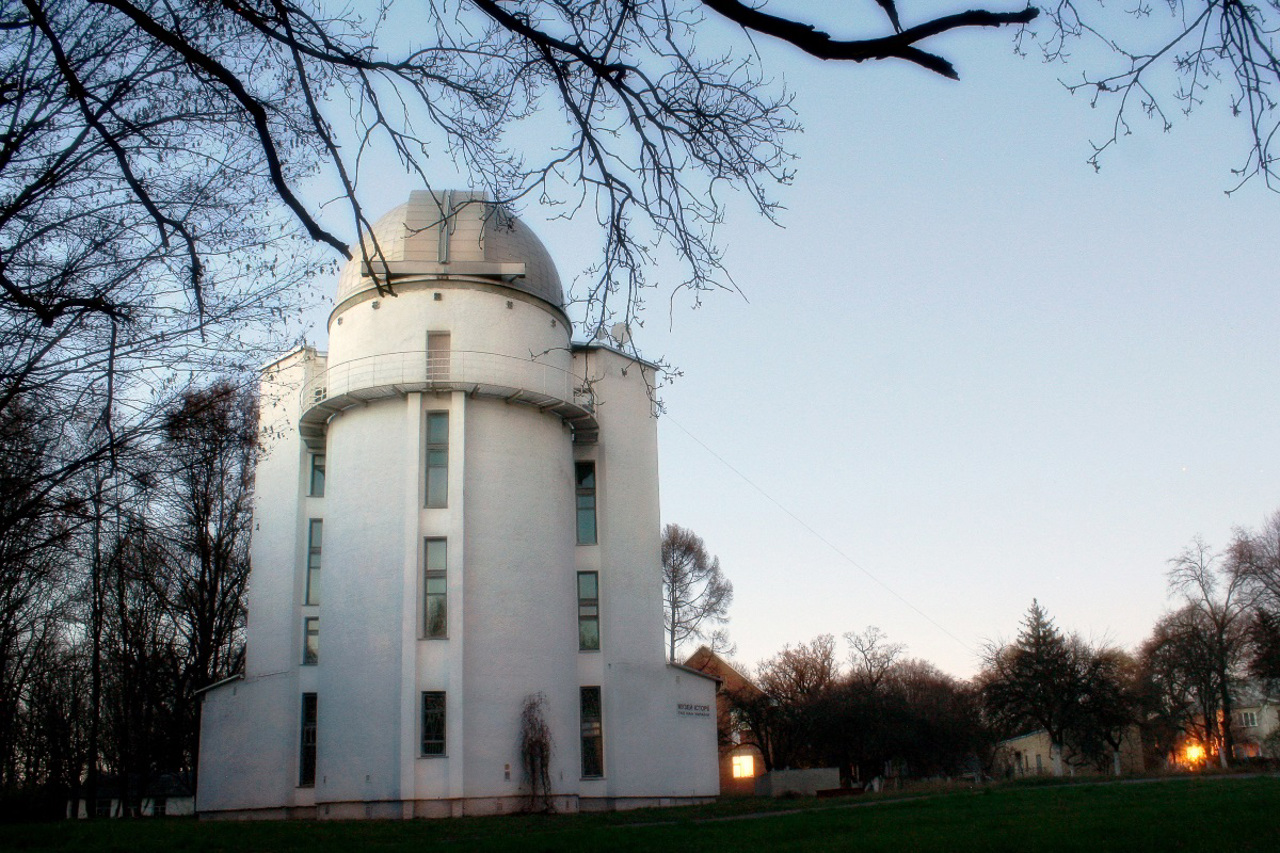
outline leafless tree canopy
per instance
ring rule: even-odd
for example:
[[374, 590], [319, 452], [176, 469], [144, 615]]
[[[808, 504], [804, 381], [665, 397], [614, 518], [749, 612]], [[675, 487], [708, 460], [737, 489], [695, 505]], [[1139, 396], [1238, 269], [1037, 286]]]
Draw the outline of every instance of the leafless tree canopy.
[[[775, 210], [767, 185], [790, 178], [784, 137], [794, 126], [788, 94], [766, 78], [747, 43], [731, 53], [703, 55], [695, 36], [713, 19], [732, 22], [749, 34], [785, 41], [814, 56], [842, 60], [899, 59], [954, 77], [953, 65], [924, 46], [947, 30], [1026, 23], [1036, 10], [968, 11], [903, 25], [891, 1], [864, 38], [833, 38], [815, 22], [785, 19], [736, 0], [614, 0], [594, 2], [439, 0], [414, 7], [412, 41], [384, 25], [389, 6], [362, 20], [349, 10], [293, 0], [177, 0], [4, 0], [0, 8], [5, 83], [0, 94], [0, 188], [0, 281], [10, 313], [47, 328], [63, 328], [76, 317], [116, 333], [161, 307], [202, 323], [221, 306], [218, 267], [248, 253], [264, 265], [276, 254], [249, 251], [283, 238], [293, 228], [343, 254], [349, 242], [324, 225], [302, 199], [302, 182], [320, 171], [345, 200], [355, 237], [369, 232], [357, 185], [369, 146], [387, 146], [409, 172], [426, 180], [428, 157], [447, 156], [500, 203], [532, 196], [597, 216], [605, 234], [600, 266], [586, 297], [603, 317], [617, 289], [627, 297], [618, 310], [634, 311], [655, 240], [669, 244], [685, 264], [685, 283], [699, 289], [716, 280], [720, 262], [710, 232], [723, 213], [719, 193], [729, 186], [745, 191], [768, 216]], [[539, 112], [555, 114], [551, 154], [511, 144]], [[104, 338], [89, 353], [108, 351]]]
[[1230, 570], [1257, 604], [1271, 613], [1280, 614], [1280, 511], [1269, 516], [1258, 530], [1237, 529], [1228, 553], [1228, 559]]
[[664, 613], [670, 661], [675, 661], [676, 651], [683, 642], [692, 638], [712, 638], [714, 646], [726, 646], [727, 638], [713, 627], [725, 624], [733, 595], [733, 585], [723, 574], [718, 559], [708, 552], [701, 537], [689, 529], [669, 523], [663, 530], [662, 543]]
[[[1091, 163], [1097, 168], [1104, 153], [1132, 130], [1135, 117], [1155, 118], [1167, 132], [1177, 111], [1191, 113], [1216, 97], [1247, 125], [1245, 152], [1234, 172], [1236, 179], [1229, 192], [1258, 176], [1272, 191], [1280, 191], [1275, 146], [1280, 117], [1275, 108], [1280, 84], [1280, 46], [1276, 36], [1280, 23], [1280, 6], [1273, 2], [1247, 3], [1236, 0], [1139, 0], [1133, 3], [1080, 3], [1071, 0], [1046, 6], [1047, 22], [1040, 45], [1046, 59], [1075, 63], [1077, 51], [1088, 56], [1082, 67], [1064, 76], [1068, 90], [1089, 95], [1092, 103], [1115, 110], [1111, 136], [1095, 143]], [[1225, 89], [1225, 99], [1214, 90]]]
[[[744, 739], [759, 747], [767, 770], [788, 767], [838, 767], [845, 783], [865, 782], [892, 769], [896, 773], [920, 778], [960, 774], [986, 746], [988, 733], [980, 718], [976, 690], [944, 674], [925, 661], [901, 658], [903, 645], [889, 642], [880, 630], [871, 627], [861, 634], [847, 634], [854, 649], [851, 669], [842, 671], [837, 658], [835, 637], [823, 634], [806, 643], [789, 645], [754, 668], [755, 688], [727, 688], [726, 695], [734, 718], [742, 725]], [[858, 648], [872, 650], [865, 658]]]
[[878, 687], [887, 676], [906, 650], [905, 644], [889, 642], [886, 634], [876, 626], [869, 626], [862, 633], [848, 632], [843, 636], [850, 648], [851, 677], [856, 681], [861, 682], [870, 687]]

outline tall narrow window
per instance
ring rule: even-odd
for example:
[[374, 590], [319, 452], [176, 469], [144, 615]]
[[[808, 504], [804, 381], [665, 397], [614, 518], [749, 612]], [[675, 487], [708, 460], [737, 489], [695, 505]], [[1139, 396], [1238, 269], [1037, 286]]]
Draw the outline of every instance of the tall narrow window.
[[448, 495], [448, 462], [449, 416], [448, 412], [428, 412], [427, 417], [427, 435], [426, 506], [430, 508], [446, 507]]
[[323, 519], [310, 519], [309, 524], [306, 589], [304, 603], [308, 605], [318, 605], [320, 601], [321, 557], [322, 545]]
[[316, 497], [323, 497], [325, 493], [325, 454], [312, 454], [311, 459], [310, 479], [309, 488], [309, 496]]
[[602, 715], [601, 688], [597, 686], [583, 686], [580, 691], [582, 777], [600, 777], [604, 775], [603, 761], [604, 757]]
[[446, 692], [422, 692], [422, 756], [436, 756], [445, 755]]
[[302, 698], [299, 786], [308, 787], [314, 786], [316, 773], [317, 715], [317, 693], [303, 693]]
[[450, 332], [427, 332], [427, 358], [428, 380], [433, 381], [447, 381], [450, 376], [450, 357], [451, 343]]
[[600, 649], [600, 635], [598, 577], [598, 572], [577, 572], [579, 644], [580, 650], [594, 651]]
[[303, 665], [318, 665], [319, 617], [305, 617], [304, 624]]
[[577, 522], [577, 544], [582, 545], [592, 545], [597, 543], [596, 518], [596, 487], [594, 462], [587, 461], [575, 463]]
[[425, 539], [424, 614], [424, 636], [431, 638], [442, 638], [447, 636], [447, 540], [442, 538]]

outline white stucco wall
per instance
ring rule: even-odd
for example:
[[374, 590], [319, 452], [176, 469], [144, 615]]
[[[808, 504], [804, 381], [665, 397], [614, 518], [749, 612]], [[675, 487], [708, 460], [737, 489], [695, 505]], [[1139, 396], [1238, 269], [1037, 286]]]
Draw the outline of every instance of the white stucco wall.
[[452, 337], [451, 346], [455, 351], [493, 353], [524, 360], [536, 356], [537, 361], [567, 370], [570, 366], [569, 333], [562, 314], [530, 295], [489, 284], [462, 279], [443, 281], [408, 280], [396, 284], [395, 296], [380, 296], [368, 290], [342, 303], [330, 319], [329, 366], [343, 365], [351, 361], [393, 353], [425, 351], [427, 332], [448, 331]]
[[306, 381], [325, 368], [324, 358], [313, 349], [303, 348], [265, 368], [260, 386], [260, 433], [264, 449], [256, 470], [254, 501], [254, 528], [251, 540], [250, 610], [246, 633], [247, 651], [246, 674], [252, 677], [294, 670], [299, 662], [301, 628], [297, 607], [302, 603], [301, 574], [296, 569], [305, 562], [307, 518], [323, 516], [323, 499], [308, 498], [305, 477], [309, 472], [309, 454], [298, 437], [299, 394]]
[[[467, 607], [464, 647], [466, 723], [464, 731], [468, 796], [517, 795], [520, 787], [519, 720], [525, 697], [541, 691], [546, 697], [548, 717], [557, 744], [576, 744], [576, 673], [577, 631], [573, 557], [573, 484], [571, 436], [559, 420], [530, 407], [476, 399], [468, 404], [465, 514], [467, 519], [465, 582]], [[563, 747], [555, 753], [553, 783], [575, 778], [571, 759]], [[505, 778], [508, 763], [516, 772]]]
[[299, 731], [300, 697], [295, 690], [295, 679], [289, 673], [228, 683], [204, 694], [201, 709], [201, 733], [196, 807], [198, 811], [278, 809], [297, 805], [296, 788], [299, 739], [287, 734]]
[[405, 464], [404, 451], [413, 449], [418, 442], [417, 412], [410, 412], [404, 398], [393, 398], [332, 419], [328, 430], [323, 565], [323, 593], [320, 606], [319, 724], [316, 794], [318, 800], [388, 800], [400, 798], [400, 741], [389, 734], [400, 731], [402, 720], [399, 685], [402, 679], [404, 583], [404, 564], [412, 557], [404, 526], [418, 517], [408, 491], [417, 480], [417, 472]]
[[256, 470], [246, 649], [245, 679], [222, 685], [202, 695], [199, 770], [196, 808], [200, 811], [285, 809], [309, 803], [312, 792], [297, 788], [302, 691], [316, 691], [315, 668], [301, 666], [301, 613], [316, 610], [302, 607], [308, 517], [323, 517], [323, 499], [306, 497], [310, 456], [298, 437], [299, 391], [324, 365], [324, 356], [305, 347], [265, 367], [260, 388], [260, 432], [264, 450]]

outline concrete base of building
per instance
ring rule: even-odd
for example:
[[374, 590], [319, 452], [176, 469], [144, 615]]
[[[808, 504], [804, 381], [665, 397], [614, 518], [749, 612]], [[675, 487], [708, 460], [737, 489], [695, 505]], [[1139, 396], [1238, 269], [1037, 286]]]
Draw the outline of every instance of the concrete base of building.
[[295, 806], [293, 807], [281, 807], [211, 811], [196, 811], [196, 817], [201, 820], [234, 820], [243, 821], [266, 820], [296, 820], [315, 819], [317, 809], [313, 806]]
[[[200, 811], [197, 816], [202, 820], [374, 820], [425, 819], [516, 814], [529, 810], [529, 799], [524, 796], [514, 797], [486, 797], [422, 800], [324, 802], [311, 806]], [[552, 812], [560, 814], [587, 812], [622, 811], [643, 808], [693, 805], [714, 802], [716, 797], [580, 797], [576, 795], [552, 796]]]
[[716, 801], [716, 797], [596, 797], [579, 799], [579, 811], [586, 812], [623, 811], [642, 808], [665, 807], [703, 804]]

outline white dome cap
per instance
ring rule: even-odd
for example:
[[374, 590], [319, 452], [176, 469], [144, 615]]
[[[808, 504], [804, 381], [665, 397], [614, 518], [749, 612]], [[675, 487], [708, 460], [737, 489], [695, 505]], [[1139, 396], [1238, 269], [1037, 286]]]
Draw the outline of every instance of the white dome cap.
[[[481, 192], [419, 190], [410, 192], [409, 200], [380, 217], [372, 229], [393, 280], [406, 277], [425, 278], [447, 275], [461, 275], [500, 279], [503, 285], [533, 295], [563, 311], [564, 296], [559, 276], [552, 259], [539, 238], [517, 218], [487, 201]], [[364, 273], [364, 260], [353, 247], [353, 258], [344, 267], [338, 281], [337, 301], [376, 286], [372, 277]], [[380, 259], [373, 257], [373, 240], [366, 236], [366, 246], [374, 266], [381, 267]], [[448, 240], [441, 240], [441, 224], [447, 224]]]

